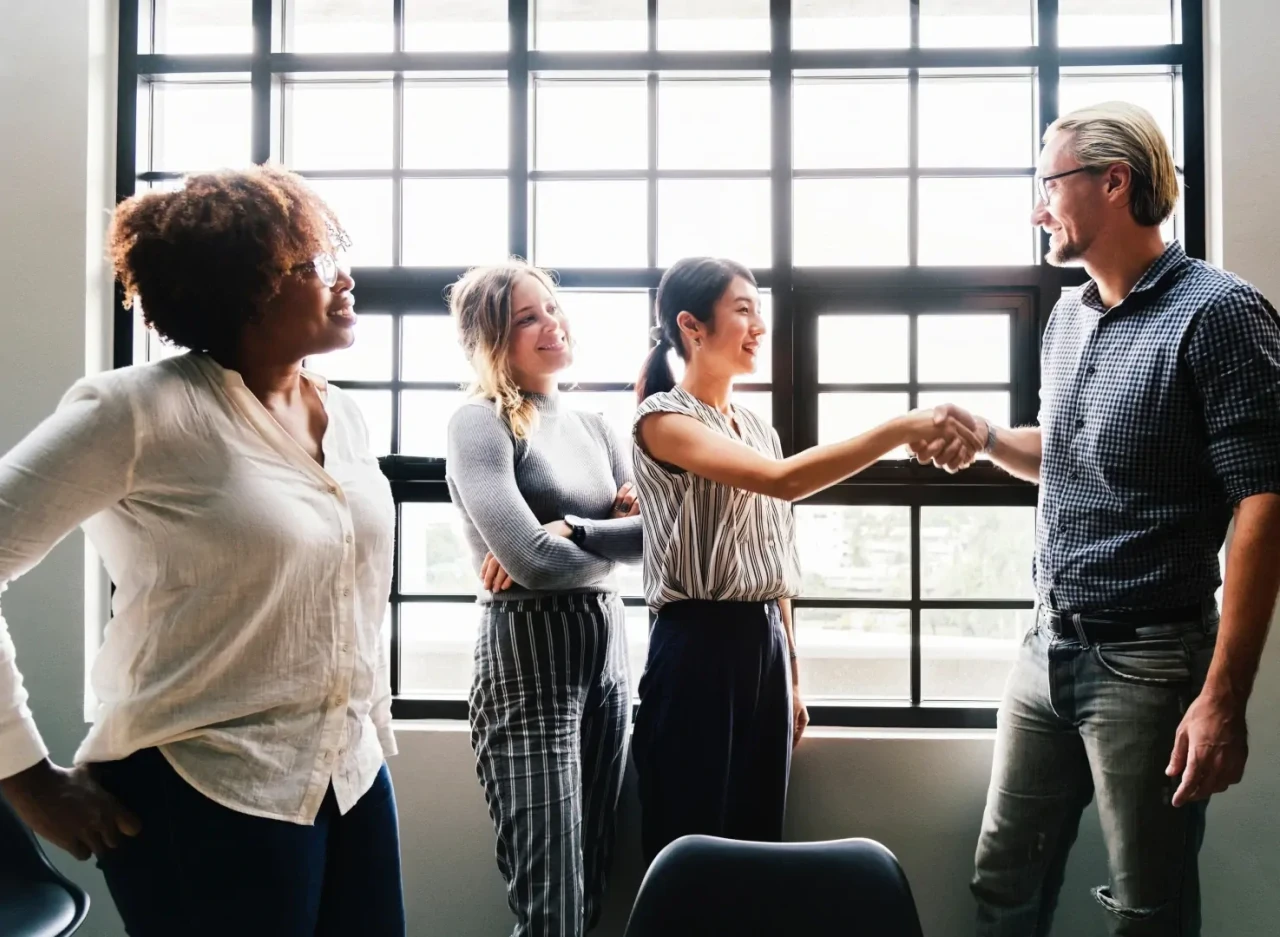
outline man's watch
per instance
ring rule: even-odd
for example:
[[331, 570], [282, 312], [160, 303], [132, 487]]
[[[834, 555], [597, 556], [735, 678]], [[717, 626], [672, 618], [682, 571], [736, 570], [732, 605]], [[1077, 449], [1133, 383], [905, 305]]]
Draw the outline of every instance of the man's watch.
[[576, 545], [581, 547], [585, 541], [586, 533], [586, 528], [581, 518], [572, 515], [564, 517], [564, 521], [570, 530], [569, 540]]
[[982, 452], [987, 453], [991, 453], [997, 441], [997, 437], [995, 424], [990, 421], [986, 421], [988, 429]]

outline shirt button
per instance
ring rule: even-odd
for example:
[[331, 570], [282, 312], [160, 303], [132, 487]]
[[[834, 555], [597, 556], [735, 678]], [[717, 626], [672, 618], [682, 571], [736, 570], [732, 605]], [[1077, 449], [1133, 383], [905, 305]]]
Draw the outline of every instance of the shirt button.
[[1086, 368], [1086, 375], [1092, 376], [1096, 371], [1096, 366], [1091, 365]]
[[1079, 471], [1072, 471], [1069, 476], [1069, 480], [1075, 481], [1079, 480]]
[[353, 542], [353, 537], [351, 534], [347, 534], [344, 539], [345, 543], [350, 544]]
[[337, 488], [334, 486], [328, 486], [326, 491], [330, 494], [337, 494]]
[[326, 751], [324, 754], [324, 760], [327, 764], [333, 760], [333, 751]]
[[342, 591], [342, 595], [345, 597], [349, 597], [351, 593], [350, 588], [344, 588]]
[[339, 648], [342, 653], [346, 653], [349, 652], [350, 648], [349, 644], [345, 643], [341, 643]]
[[1085, 421], [1082, 417], [1076, 420], [1076, 429], [1083, 429], [1085, 425]]

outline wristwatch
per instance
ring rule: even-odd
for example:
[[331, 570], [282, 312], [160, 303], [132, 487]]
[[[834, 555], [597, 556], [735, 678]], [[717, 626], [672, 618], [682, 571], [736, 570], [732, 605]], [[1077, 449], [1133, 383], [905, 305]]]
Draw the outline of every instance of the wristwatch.
[[995, 424], [987, 420], [988, 429], [982, 451], [989, 454], [993, 449], [996, 443], [997, 439]]
[[581, 518], [573, 515], [567, 515], [563, 520], [570, 529], [570, 533], [569, 540], [580, 547], [582, 546], [586, 536], [586, 528]]

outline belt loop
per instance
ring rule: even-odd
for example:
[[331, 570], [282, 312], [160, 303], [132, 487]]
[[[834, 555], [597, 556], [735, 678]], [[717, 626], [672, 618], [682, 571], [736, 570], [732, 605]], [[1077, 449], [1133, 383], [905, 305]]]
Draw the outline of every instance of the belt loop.
[[1091, 647], [1086, 634], [1081, 620], [1082, 616], [1080, 612], [1073, 612], [1069, 614], [1071, 622], [1083, 649], [1087, 650]]

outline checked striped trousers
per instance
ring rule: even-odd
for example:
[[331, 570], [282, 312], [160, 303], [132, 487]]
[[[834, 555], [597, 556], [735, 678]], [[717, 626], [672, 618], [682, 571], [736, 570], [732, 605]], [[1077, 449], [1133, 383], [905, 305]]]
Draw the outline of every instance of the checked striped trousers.
[[630, 696], [623, 604], [614, 594], [568, 594], [485, 605], [477, 643], [470, 701], [471, 742], [497, 840], [496, 859], [507, 886], [508, 903], [518, 919], [512, 937], [580, 937], [599, 920], [615, 835], [615, 813], [625, 767]]

